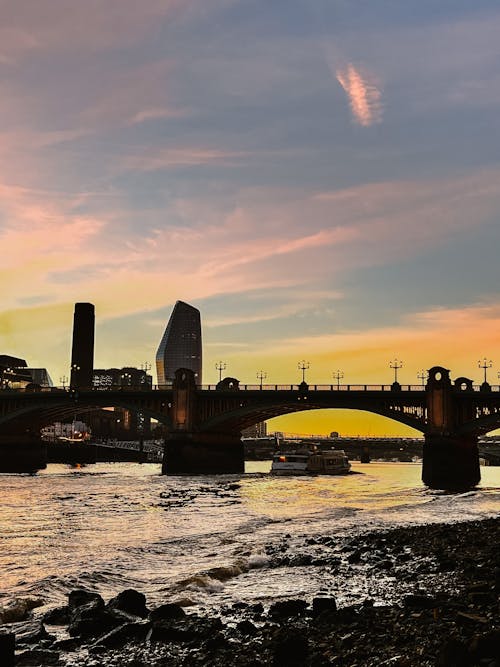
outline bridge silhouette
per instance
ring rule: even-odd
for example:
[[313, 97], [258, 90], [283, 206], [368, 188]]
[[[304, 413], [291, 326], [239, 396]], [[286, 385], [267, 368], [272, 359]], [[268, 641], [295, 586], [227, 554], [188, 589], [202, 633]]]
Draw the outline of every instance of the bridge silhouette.
[[243, 385], [235, 378], [225, 378], [215, 385], [196, 386], [193, 372], [187, 369], [179, 369], [172, 384], [150, 388], [127, 386], [113, 387], [105, 389], [92, 387], [9, 389], [0, 392], [0, 471], [3, 458], [8, 459], [11, 448], [24, 448], [28, 458], [40, 428], [55, 421], [105, 407], [118, 407], [140, 412], [166, 425], [167, 433], [162, 471], [168, 474], [193, 473], [226, 473], [243, 472], [244, 462], [241, 433], [244, 428], [277, 416], [308, 410], [337, 408], [368, 411], [391, 419], [420, 431], [424, 436], [422, 479], [430, 487], [448, 489], [474, 487], [480, 480], [478, 448], [478, 437], [500, 426], [500, 388], [485, 383], [476, 387], [469, 378], [460, 377], [452, 382], [449, 370], [437, 365], [428, 370], [427, 385], [401, 385], [396, 382], [390, 385], [309, 385], [305, 382], [295, 385]]

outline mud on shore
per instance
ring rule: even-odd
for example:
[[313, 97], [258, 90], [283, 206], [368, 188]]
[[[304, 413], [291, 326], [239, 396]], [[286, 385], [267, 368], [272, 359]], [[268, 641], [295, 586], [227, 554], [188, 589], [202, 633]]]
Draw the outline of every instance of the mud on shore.
[[[337, 666], [342, 667], [429, 667], [500, 667], [500, 561], [500, 518], [479, 521], [400, 528], [364, 534], [348, 540], [326, 535], [305, 538], [301, 549], [290, 550], [286, 535], [280, 543], [266, 546], [270, 567], [283, 568], [291, 577], [295, 567], [321, 568], [336, 585], [319, 589], [313, 598], [248, 604], [241, 602], [206, 613], [191, 613], [168, 599], [157, 609], [148, 609], [146, 598], [138, 591], [124, 591], [107, 603], [94, 591], [71, 591], [67, 606], [48, 611], [24, 635], [19, 624], [4, 624], [3, 632], [17, 632], [15, 665], [116, 666], [142, 667], [207, 665], [307, 667]], [[376, 583], [383, 581], [387, 591], [379, 595]], [[67, 629], [68, 637], [61, 639], [60, 627]], [[357, 595], [349, 594], [353, 585], [357, 586]], [[360, 589], [359, 582], [370, 582]]]

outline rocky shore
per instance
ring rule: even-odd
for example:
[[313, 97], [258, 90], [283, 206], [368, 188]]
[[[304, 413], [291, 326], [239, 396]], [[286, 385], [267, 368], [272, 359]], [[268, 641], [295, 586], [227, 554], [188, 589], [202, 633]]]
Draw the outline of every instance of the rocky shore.
[[[48, 611], [23, 634], [17, 623], [0, 625], [0, 654], [6, 667], [12, 634], [16, 630], [16, 654], [12, 665], [27, 666], [41, 665], [138, 667], [211, 665], [292, 667], [334, 665], [340, 667], [500, 667], [500, 617], [499, 610], [500, 570], [500, 518], [480, 521], [401, 528], [366, 534], [346, 541], [334, 536], [316, 536], [305, 539], [301, 549], [290, 550], [286, 535], [280, 543], [266, 547], [270, 567], [282, 568], [292, 577], [294, 567], [320, 568], [336, 586], [326, 586], [310, 599], [281, 599], [270, 604], [241, 602], [205, 614], [188, 612], [180, 605], [168, 600], [156, 609], [149, 609], [144, 595], [134, 590], [124, 591], [106, 603], [96, 591], [72, 590], [65, 606]], [[384, 581], [387, 589], [385, 599], [379, 593], [345, 604], [352, 581], [368, 580], [375, 591], [377, 582]]]

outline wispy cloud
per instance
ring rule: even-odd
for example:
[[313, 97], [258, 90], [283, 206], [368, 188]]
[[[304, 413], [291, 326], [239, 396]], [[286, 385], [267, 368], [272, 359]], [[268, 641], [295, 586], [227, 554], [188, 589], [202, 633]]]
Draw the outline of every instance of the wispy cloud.
[[336, 78], [348, 96], [350, 106], [353, 117], [356, 122], [363, 126], [370, 126], [382, 121], [382, 112], [381, 91], [377, 86], [373, 77], [363, 73], [351, 63], [344, 69], [336, 69]]

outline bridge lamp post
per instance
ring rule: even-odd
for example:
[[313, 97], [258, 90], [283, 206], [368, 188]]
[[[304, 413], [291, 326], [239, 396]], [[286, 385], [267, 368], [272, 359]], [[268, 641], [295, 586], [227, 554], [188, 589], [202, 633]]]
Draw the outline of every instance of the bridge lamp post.
[[340, 370], [337, 370], [337, 371], [333, 373], [333, 378], [336, 379], [337, 383], [337, 390], [339, 390], [340, 386], [340, 380], [344, 378], [344, 372]]
[[422, 369], [418, 374], [417, 372], [417, 378], [421, 380], [422, 386], [425, 386], [426, 382], [428, 378], [428, 372]]
[[67, 376], [64, 375], [60, 377], [60, 381], [62, 385], [62, 388], [65, 389], [66, 387], [66, 383], [68, 380]]
[[395, 377], [394, 378], [394, 383], [397, 384], [398, 382], [397, 378], [398, 372], [398, 370], [402, 368], [403, 366], [403, 362], [397, 359], [395, 359], [389, 363], [389, 367], [394, 370]]
[[302, 371], [302, 382], [305, 383], [305, 371], [309, 369], [311, 364], [307, 361], [303, 360], [299, 362], [298, 363], [298, 369]]
[[219, 372], [219, 382], [221, 382], [222, 378], [222, 373], [227, 367], [227, 366], [226, 362], [221, 361], [217, 361], [215, 365], [216, 370]]
[[492, 366], [492, 361], [490, 360], [488, 361], [485, 356], [482, 361], [480, 359], [478, 362], [478, 367], [483, 369], [484, 371], [484, 384], [487, 384], [487, 369], [491, 368]]
[[122, 385], [130, 386], [131, 384], [131, 374], [129, 373], [125, 373], [121, 375]]
[[261, 370], [257, 372], [257, 377], [260, 381], [260, 389], [262, 389], [263, 384], [263, 380], [267, 378], [267, 373], [265, 373], [265, 372]]

